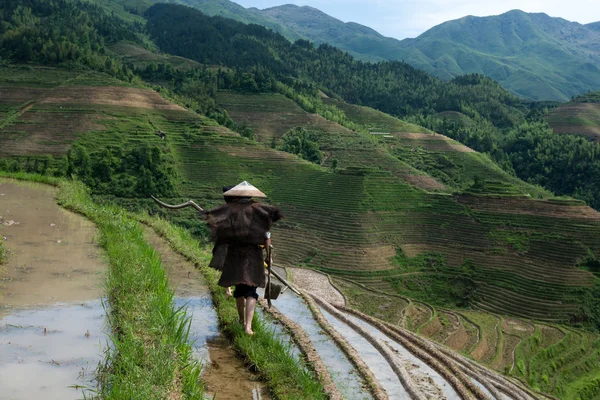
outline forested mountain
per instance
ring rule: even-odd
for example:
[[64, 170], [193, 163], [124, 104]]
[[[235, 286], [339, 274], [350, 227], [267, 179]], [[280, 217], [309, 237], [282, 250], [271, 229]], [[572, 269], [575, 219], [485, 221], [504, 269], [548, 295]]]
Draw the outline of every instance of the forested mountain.
[[600, 31], [600, 22], [594, 22], [596, 23], [591, 23], [584, 26], [588, 27], [590, 29], [597, 31]]
[[446, 79], [465, 73], [482, 73], [498, 81], [506, 88], [523, 97], [538, 100], [567, 100], [572, 96], [600, 88], [600, 32], [587, 26], [542, 14], [529, 14], [516, 10], [498, 16], [486, 17], [468, 17], [444, 23], [431, 29], [413, 40], [402, 41], [406, 53], [402, 58], [410, 64]]
[[[479, 151], [490, 153], [499, 164], [522, 179], [542, 185], [561, 195], [573, 195], [586, 200], [595, 207], [600, 207], [600, 183], [597, 178], [600, 174], [600, 160], [595, 156], [600, 150], [597, 145], [573, 136], [555, 137], [545, 121], [540, 118], [544, 108], [528, 108], [493, 81], [481, 75], [461, 76], [446, 82], [415, 69], [402, 62], [390, 61], [373, 64], [355, 60], [348, 54], [328, 45], [315, 48], [307, 40], [291, 44], [281, 36], [256, 25], [246, 25], [216, 17], [208, 17], [199, 12], [182, 7], [157, 4], [148, 10], [148, 32], [163, 51], [191, 58], [203, 63], [228, 65], [237, 69], [219, 72], [219, 87], [255, 91], [270, 91], [277, 87], [276, 82], [284, 82], [298, 91], [310, 93], [320, 89], [333, 96], [339, 95], [350, 103], [363, 104], [417, 123], [458, 140]], [[444, 117], [449, 111], [465, 116], [466, 122]]]
[[288, 4], [280, 6], [261, 10], [251, 9], [274, 20], [292, 29], [317, 44], [326, 43], [346, 51], [358, 59], [368, 61], [399, 60], [402, 54], [401, 42], [397, 39], [386, 37], [369, 27], [352, 22], [345, 23], [324, 13], [317, 9], [307, 6], [300, 7], [295, 5]]
[[501, 15], [488, 17], [467, 17], [447, 22], [433, 28], [414, 39], [399, 40], [385, 37], [372, 29], [352, 22], [344, 23], [314, 8], [286, 5], [260, 10], [253, 8], [247, 9], [227, 0], [186, 0], [186, 3], [210, 15], [220, 15], [248, 23], [255, 23], [271, 28], [292, 40], [302, 37], [319, 44], [327, 43], [346, 51], [359, 59], [371, 61], [390, 60], [403, 60], [411, 65], [445, 79], [468, 73], [481, 73], [499, 82], [507, 89], [527, 99], [564, 101], [575, 95], [600, 88], [600, 29], [598, 23], [583, 25], [542, 14], [530, 14], [516, 10]]

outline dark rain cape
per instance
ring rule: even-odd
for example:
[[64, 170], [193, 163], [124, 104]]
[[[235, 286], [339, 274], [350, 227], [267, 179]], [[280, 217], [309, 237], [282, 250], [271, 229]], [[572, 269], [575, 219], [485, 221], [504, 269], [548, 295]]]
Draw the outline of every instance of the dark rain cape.
[[267, 233], [271, 228], [272, 224], [282, 218], [281, 212], [277, 207], [249, 200], [236, 200], [206, 212], [205, 217], [207, 223], [211, 230], [212, 240], [216, 242], [210, 266], [223, 271], [218, 284], [225, 287], [241, 284], [245, 284], [251, 286], [264, 287], [266, 283], [262, 249], [258, 246], [265, 243]]

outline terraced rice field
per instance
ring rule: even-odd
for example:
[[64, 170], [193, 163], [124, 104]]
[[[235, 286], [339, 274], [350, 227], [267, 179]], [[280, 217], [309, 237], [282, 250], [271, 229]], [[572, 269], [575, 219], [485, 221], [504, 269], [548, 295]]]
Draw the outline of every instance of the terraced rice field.
[[548, 122], [551, 126], [555, 133], [564, 134], [572, 134], [583, 135], [596, 142], [600, 142], [600, 103], [584, 103], [572, 102], [560, 106], [551, 112], [547, 118]]
[[[65, 75], [64, 71], [56, 70], [49, 73], [43, 68], [27, 69], [5, 68], [0, 70], [0, 108], [2, 115], [0, 122], [0, 156], [43, 156], [48, 155], [59, 156], [65, 154], [73, 142], [86, 133], [110, 130], [115, 133], [113, 128], [126, 116], [145, 114], [152, 114], [154, 110], [162, 112], [184, 112], [183, 109], [165, 100], [152, 90], [120, 86], [106, 86], [115, 83], [112, 78], [75, 72]], [[141, 125], [137, 124], [135, 132], [143, 131], [150, 134], [154, 131], [148, 123], [148, 117], [144, 117]], [[124, 126], [120, 134], [128, 134], [134, 132], [131, 126]]]
[[[551, 325], [578, 317], [583, 297], [596, 278], [575, 264], [590, 251], [600, 255], [600, 214], [576, 202], [527, 198], [528, 184], [507, 182], [511, 195], [500, 195], [494, 190], [476, 194], [454, 194], [452, 189], [397, 157], [386, 140], [394, 141], [396, 148], [412, 148], [408, 140], [437, 141], [406, 134], [390, 139], [375, 139], [360, 135], [303, 112], [282, 95], [258, 103], [254, 96], [226, 95], [232, 117], [251, 126], [261, 141], [269, 143], [293, 126], [319, 127], [325, 152], [339, 160], [340, 170], [333, 172], [330, 164], [316, 165], [241, 137], [209, 120], [165, 104], [155, 92], [124, 88], [96, 88], [94, 93], [122, 93], [121, 97], [111, 94], [111, 103], [98, 104], [99, 100], [70, 102], [68, 89], [61, 89], [50, 103], [40, 100], [14, 120], [19, 124], [32, 113], [83, 114], [102, 126], [64, 138], [47, 132], [48, 139], [62, 154], [73, 140], [96, 152], [109, 145], [134, 146], [139, 143], [160, 143], [175, 155], [182, 178], [179, 198], [191, 198], [208, 207], [221, 203], [221, 186], [248, 180], [263, 190], [272, 202], [281, 206], [287, 218], [274, 230], [275, 259], [279, 265], [305, 267], [326, 272], [336, 280], [347, 297], [356, 292], [356, 307], [365, 306], [363, 311], [434, 339], [548, 392], [574, 394], [564, 384], [581, 379], [598, 371], [592, 364], [596, 336]], [[446, 310], [453, 299], [450, 289], [467, 272], [475, 294], [468, 299], [469, 311]], [[423, 150], [429, 154], [450, 154], [459, 158], [478, 154], [449, 148]], [[483, 159], [468, 158], [473, 163], [461, 168], [488, 170]], [[556, 363], [555, 378], [551, 379], [542, 366], [546, 359]], [[359, 293], [375, 293], [379, 303], [359, 302]], [[14, 147], [12, 155], [30, 155], [31, 148]], [[30, 100], [22, 95], [4, 113]], [[161, 141], [153, 133], [157, 129], [167, 132], [167, 140]], [[127, 100], [142, 93], [145, 100], [136, 105]], [[276, 110], [281, 105], [288, 114], [283, 120]], [[243, 110], [249, 106], [264, 108], [258, 113]], [[530, 324], [528, 320], [546, 321], [550, 325]], [[436, 190], [424, 182], [435, 182], [442, 187]], [[173, 217], [189, 219], [189, 213]], [[286, 120], [288, 125], [271, 122]]]
[[[580, 204], [531, 199], [525, 196], [528, 185], [520, 181], [511, 186], [512, 196], [428, 194], [403, 179], [379, 157], [381, 171], [366, 175], [332, 174], [315, 166], [300, 163], [291, 171], [273, 166], [283, 157], [271, 150], [256, 148], [262, 154], [244, 159], [240, 164], [255, 172], [260, 184], [264, 185], [273, 201], [283, 206], [289, 220], [276, 232], [287, 240], [279, 245], [278, 260], [285, 265], [304, 265], [390, 293], [400, 293], [435, 303], [438, 299], [423, 292], [423, 287], [436, 285], [443, 292], [446, 283], [438, 281], [440, 276], [456, 277], [465, 262], [473, 264], [476, 293], [470, 305], [487, 311], [557, 322], [566, 321], [579, 311], [580, 294], [595, 281], [591, 274], [576, 267], [577, 260], [589, 250], [598, 252], [600, 226], [597, 212]], [[344, 149], [336, 154], [342, 164], [365, 166], [375, 158], [365, 148], [384, 153], [377, 145], [358, 136], [323, 131], [323, 151], [331, 151], [332, 145], [343, 143]], [[449, 148], [443, 153], [470, 160], [463, 170], [503, 179], [507, 175], [476, 154]], [[226, 107], [241, 98], [231, 113], [233, 117], [248, 104], [262, 104], [263, 113], [244, 121], [254, 128], [276, 111], [270, 103], [259, 102], [255, 96], [226, 94]], [[404, 265], [394, 266], [390, 259], [399, 249], [410, 259], [427, 254], [439, 255], [443, 260], [440, 265], [411, 269]], [[403, 133], [394, 144], [397, 148], [413, 147], [405, 141], [416, 140], [422, 143], [448, 142], [443, 136], [424, 133], [418, 134]], [[203, 176], [197, 180], [208, 180], [208, 158], [203, 156]], [[210, 159], [221, 159], [219, 171], [233, 170], [222, 164], [224, 157], [213, 154]], [[278, 170], [278, 178], [264, 179], [266, 171]], [[214, 145], [201, 144], [202, 152], [213, 152]], [[241, 154], [230, 148], [237, 146], [231, 137], [228, 154]], [[301, 111], [296, 110], [295, 124], [302, 122]], [[277, 97], [278, 107], [288, 99]], [[292, 112], [294, 105], [286, 104], [288, 114]], [[299, 165], [304, 165], [307, 171], [299, 171]], [[282, 135], [271, 132], [268, 137]]]

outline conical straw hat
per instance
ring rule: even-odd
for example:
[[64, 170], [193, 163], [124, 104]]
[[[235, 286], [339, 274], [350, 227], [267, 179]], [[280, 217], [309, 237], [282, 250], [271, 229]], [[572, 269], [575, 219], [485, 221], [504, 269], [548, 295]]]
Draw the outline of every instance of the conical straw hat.
[[227, 197], [249, 197], [266, 198], [267, 196], [262, 192], [252, 185], [246, 181], [242, 182], [231, 189], [222, 194]]

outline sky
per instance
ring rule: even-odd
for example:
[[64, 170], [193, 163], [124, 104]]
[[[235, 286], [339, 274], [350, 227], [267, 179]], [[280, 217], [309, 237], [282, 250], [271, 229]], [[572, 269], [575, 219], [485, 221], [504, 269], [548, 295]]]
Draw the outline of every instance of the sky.
[[345, 22], [355, 22], [372, 28], [384, 35], [400, 39], [417, 36], [432, 27], [446, 21], [460, 18], [467, 15], [484, 16], [500, 14], [513, 9], [518, 9], [528, 12], [543, 12], [554, 17], [559, 17], [584, 24], [592, 22], [600, 21], [600, 0], [594, 0], [442, 0], [284, 0], [232, 0], [245, 7], [256, 7], [260, 9], [286, 4], [305, 5], [315, 7], [332, 16]]

